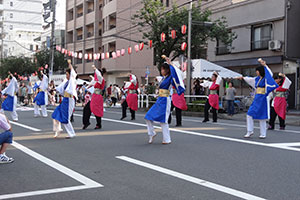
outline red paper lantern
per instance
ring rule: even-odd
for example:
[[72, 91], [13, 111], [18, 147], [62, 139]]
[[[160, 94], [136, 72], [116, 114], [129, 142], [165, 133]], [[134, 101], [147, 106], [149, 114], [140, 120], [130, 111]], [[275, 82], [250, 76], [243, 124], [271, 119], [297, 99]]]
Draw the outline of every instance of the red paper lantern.
[[172, 29], [171, 34], [172, 39], [175, 39], [176, 37], [176, 32], [177, 31], [173, 30]]
[[128, 54], [131, 54], [132, 52], [132, 47], [128, 47]]
[[135, 51], [138, 52], [139, 50], [139, 45], [135, 45]]
[[139, 50], [142, 51], [144, 47], [144, 43], [140, 43], [139, 46]]
[[70, 51], [66, 50], [65, 51], [65, 55], [68, 55], [68, 52]]
[[93, 54], [89, 53], [91, 54], [88, 54], [88, 58], [89, 60], [93, 60]]
[[166, 35], [164, 34], [166, 33], [161, 33], [161, 42], [165, 42]]
[[101, 53], [101, 59], [104, 60], [105, 58], [105, 53]]
[[149, 46], [151, 49], [153, 45], [153, 41], [151, 39], [149, 42]]
[[84, 57], [84, 59], [88, 59], [88, 54], [85, 54]]
[[187, 43], [185, 42], [183, 42], [181, 46], [181, 50], [184, 51], [185, 51], [186, 47], [187, 47]]
[[94, 60], [98, 60], [98, 57], [96, 53], [94, 53], [93, 58], [94, 56]]
[[68, 51], [68, 56], [71, 56], [72, 54], [72, 52], [70, 51]]
[[118, 58], [119, 57], [121, 56], [121, 51], [119, 50], [118, 49], [116, 53]]
[[76, 58], [78, 57], [78, 53], [76, 51], [74, 54], [75, 59]]
[[106, 59], [109, 59], [110, 57], [110, 53], [108, 52], [106, 52]]
[[126, 51], [124, 50], [126, 49], [121, 49], [121, 55], [124, 56]]
[[112, 56], [114, 59], [117, 58], [116, 52], [112, 52]]
[[101, 54], [99, 53], [97, 53], [97, 59], [99, 60], [101, 58]]
[[82, 59], [83, 55], [81, 52], [78, 54], [78, 58], [81, 59]]
[[182, 25], [181, 29], [181, 33], [184, 34], [186, 34], [187, 26], [186, 25]]

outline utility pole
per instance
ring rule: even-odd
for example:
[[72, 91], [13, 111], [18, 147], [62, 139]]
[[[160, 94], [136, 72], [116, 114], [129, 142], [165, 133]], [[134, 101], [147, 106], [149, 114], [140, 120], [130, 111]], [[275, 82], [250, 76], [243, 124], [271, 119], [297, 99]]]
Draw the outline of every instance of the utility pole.
[[[187, 72], [186, 81], [186, 94], [189, 95], [191, 94], [191, 61], [191, 38], [192, 20], [192, 12], [193, 0], [190, 0], [188, 16], [188, 51], [187, 60], [188, 64], [186, 74]], [[190, 98], [187, 98], [187, 101], [190, 102]]]
[[4, 45], [3, 47], [4, 43], [4, 16], [2, 16], [2, 20], [1, 33], [1, 62], [3, 60], [4, 56]]
[[51, 81], [53, 74], [54, 58], [54, 53], [55, 37], [54, 32], [55, 34], [55, 29], [56, 13], [56, 0], [50, 0], [51, 6], [51, 10], [53, 15], [52, 18], [51, 27], [51, 31], [50, 48], [50, 63], [49, 80]]

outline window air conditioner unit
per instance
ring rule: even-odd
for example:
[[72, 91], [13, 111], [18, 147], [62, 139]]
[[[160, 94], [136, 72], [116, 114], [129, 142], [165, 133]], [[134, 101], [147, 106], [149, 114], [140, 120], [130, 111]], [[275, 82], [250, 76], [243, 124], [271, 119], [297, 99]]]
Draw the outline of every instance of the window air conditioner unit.
[[269, 50], [276, 51], [276, 50], [280, 50], [281, 48], [281, 44], [282, 46], [281, 41], [277, 40], [272, 40], [270, 41], [269, 42]]

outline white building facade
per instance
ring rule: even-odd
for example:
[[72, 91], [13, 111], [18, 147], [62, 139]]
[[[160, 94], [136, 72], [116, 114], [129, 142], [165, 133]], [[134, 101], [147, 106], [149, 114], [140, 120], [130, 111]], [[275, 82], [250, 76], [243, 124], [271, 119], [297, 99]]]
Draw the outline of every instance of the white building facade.
[[40, 42], [33, 40], [38, 37], [43, 33], [42, 24], [42, 8], [43, 10], [42, 0], [0, 0], [0, 10], [2, 33], [2, 40], [1, 47], [3, 43], [2, 53], [3, 57], [16, 56], [31, 56], [34, 52], [40, 48]]

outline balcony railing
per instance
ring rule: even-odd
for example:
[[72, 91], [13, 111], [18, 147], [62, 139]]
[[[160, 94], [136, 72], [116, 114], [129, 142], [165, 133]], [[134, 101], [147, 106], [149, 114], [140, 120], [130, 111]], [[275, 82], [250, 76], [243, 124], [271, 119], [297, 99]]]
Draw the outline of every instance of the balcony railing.
[[267, 39], [254, 41], [251, 42], [251, 49], [254, 50], [259, 50], [268, 49], [269, 43], [269, 41], [272, 39], [271, 38]]

